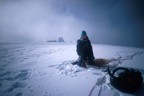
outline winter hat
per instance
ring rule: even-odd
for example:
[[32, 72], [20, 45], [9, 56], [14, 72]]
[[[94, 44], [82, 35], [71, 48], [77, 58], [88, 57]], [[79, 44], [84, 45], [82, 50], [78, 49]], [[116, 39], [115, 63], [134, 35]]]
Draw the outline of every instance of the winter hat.
[[86, 31], [82, 31], [81, 36], [87, 36], [87, 35]]

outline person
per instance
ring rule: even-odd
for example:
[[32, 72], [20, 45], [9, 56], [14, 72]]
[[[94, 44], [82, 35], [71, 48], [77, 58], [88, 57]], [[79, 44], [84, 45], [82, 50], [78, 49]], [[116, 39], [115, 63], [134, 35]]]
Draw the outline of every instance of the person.
[[78, 61], [78, 65], [81, 67], [85, 67], [86, 69], [86, 62], [91, 65], [95, 64], [94, 63], [94, 58], [92, 46], [90, 41], [87, 35], [86, 31], [82, 31], [81, 36], [79, 40], [77, 40], [77, 44], [76, 49], [78, 50], [76, 50], [79, 57]]

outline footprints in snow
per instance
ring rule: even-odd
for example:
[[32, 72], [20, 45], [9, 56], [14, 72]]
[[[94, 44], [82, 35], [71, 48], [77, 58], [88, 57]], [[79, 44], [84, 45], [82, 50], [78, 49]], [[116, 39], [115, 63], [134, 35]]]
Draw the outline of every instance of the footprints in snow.
[[18, 88], [23, 88], [27, 86], [23, 83], [17, 82], [16, 82], [9, 87], [11, 88], [8, 88], [5, 92], [5, 93], [14, 91], [14, 90]]
[[[21, 48], [22, 47], [18, 48], [4, 49], [0, 49], [1, 54], [0, 55], [0, 63], [6, 66], [11, 63], [21, 62], [25, 62], [23, 61], [33, 58], [38, 58], [45, 55], [49, 55], [59, 51], [62, 51], [62, 49], [50, 49], [44, 48], [44, 50], [42, 49], [43, 50], [39, 50], [42, 48], [38, 46], [36, 47], [31, 48], [27, 47]], [[3, 67], [5, 66], [0, 65]]]
[[2, 74], [0, 74], [0, 81], [5, 81], [3, 80], [12, 81], [20, 80], [18, 81], [23, 80], [29, 79], [28, 78], [28, 70], [22, 70], [19, 72], [12, 72], [8, 71]]
[[[4, 86], [9, 86], [8, 89], [7, 89], [4, 91], [5, 93], [14, 91], [14, 90], [19, 88], [23, 88], [27, 86], [28, 85], [23, 82], [23, 81], [28, 79], [29, 78], [29, 74], [28, 71], [30, 70], [20, 70], [22, 71], [14, 72], [8, 71], [1, 74], [0, 75], [0, 82], [12, 82], [12, 84], [11, 85], [7, 85], [0, 83], [0, 88]], [[19, 93], [18, 95], [17, 93], [17, 96], [21, 96], [23, 95]]]
[[20, 92], [15, 95], [16, 96], [20, 96], [24, 95]]

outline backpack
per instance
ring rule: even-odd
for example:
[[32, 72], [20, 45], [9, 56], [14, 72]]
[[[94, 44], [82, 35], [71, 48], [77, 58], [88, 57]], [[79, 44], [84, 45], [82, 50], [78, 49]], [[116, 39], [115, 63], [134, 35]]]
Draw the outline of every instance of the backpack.
[[[123, 92], [130, 93], [134, 92], [141, 88], [141, 87], [143, 83], [143, 78], [140, 71], [130, 68], [118, 67], [112, 70], [112, 73], [110, 70], [108, 66], [108, 73], [110, 76], [110, 81], [111, 85], [115, 87], [117, 89]], [[117, 77], [116, 75], [117, 73]]]

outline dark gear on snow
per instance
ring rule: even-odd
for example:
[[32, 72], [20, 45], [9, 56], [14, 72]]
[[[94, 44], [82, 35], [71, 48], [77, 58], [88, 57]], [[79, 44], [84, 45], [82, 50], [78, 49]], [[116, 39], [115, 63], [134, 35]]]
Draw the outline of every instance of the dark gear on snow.
[[110, 76], [110, 81], [111, 85], [115, 87], [117, 89], [123, 92], [129, 93], [137, 91], [141, 87], [143, 83], [143, 79], [141, 74], [142, 73], [138, 71], [131, 68], [118, 67], [113, 70], [112, 69], [112, 73], [109, 68], [108, 66], [108, 73]]

